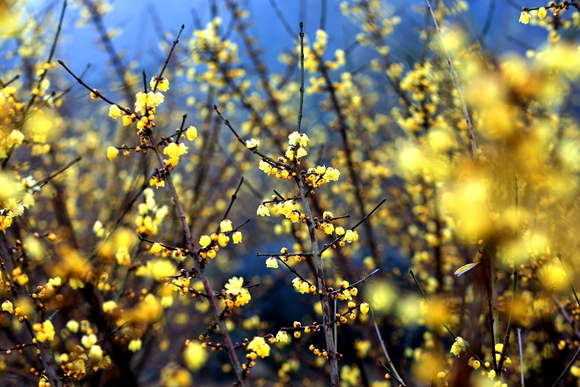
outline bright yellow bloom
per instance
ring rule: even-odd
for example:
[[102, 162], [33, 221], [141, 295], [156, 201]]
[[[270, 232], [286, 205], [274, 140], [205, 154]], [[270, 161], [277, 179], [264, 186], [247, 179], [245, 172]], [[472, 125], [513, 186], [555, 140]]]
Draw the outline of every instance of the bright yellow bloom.
[[14, 307], [11, 301], [7, 300], [3, 302], [1, 307], [2, 311], [10, 313], [13, 313], [14, 309]]
[[97, 345], [94, 345], [90, 347], [88, 358], [94, 361], [101, 361], [103, 358], [103, 351], [101, 347]]
[[520, 16], [519, 21], [520, 22], [524, 24], [528, 24], [531, 18], [529, 13], [526, 11], [522, 11]]
[[198, 134], [198, 133], [197, 129], [193, 126], [189, 126], [186, 131], [186, 136], [189, 141], [193, 141], [197, 138]]
[[267, 206], [263, 204], [262, 204], [258, 207], [257, 211], [257, 215], [262, 216], [270, 216], [270, 214], [269, 210]]
[[226, 293], [230, 295], [234, 295], [235, 296], [239, 294], [243, 289], [244, 281], [243, 277], [233, 277], [229, 279], [227, 284], [225, 284]]
[[152, 245], [152, 246], [150, 250], [151, 253], [155, 255], [157, 255], [161, 252], [163, 248], [160, 243], [156, 242]]
[[177, 144], [175, 143], [171, 143], [164, 149], [163, 153], [171, 157], [178, 157], [188, 152], [188, 148], [182, 143]]
[[243, 237], [241, 232], [239, 231], [235, 231], [232, 236], [234, 244], [237, 244], [242, 243], [242, 237]]
[[130, 125], [133, 121], [131, 117], [132, 116], [124, 115], [122, 117], [122, 122], [124, 126], [126, 126]]
[[279, 266], [277, 259], [274, 257], [269, 257], [266, 261], [266, 267], [269, 268], [277, 269]]
[[547, 11], [545, 7], [540, 7], [538, 11], [538, 16], [540, 19], [544, 19], [547, 15]]
[[362, 314], [366, 314], [368, 313], [370, 308], [370, 304], [368, 302], [364, 302], [360, 304], [360, 310]]
[[246, 147], [249, 149], [254, 149], [258, 148], [260, 144], [260, 140], [254, 139], [253, 138], [251, 139], [246, 141]]
[[451, 349], [450, 352], [451, 353], [459, 357], [461, 352], [462, 352], [466, 351], [466, 347], [470, 344], [461, 337], [456, 337]]
[[263, 358], [269, 356], [270, 352], [270, 346], [266, 343], [264, 338], [260, 337], [254, 337], [254, 339], [248, 344], [247, 349], [250, 350], [254, 351], [257, 355]]
[[476, 370], [480, 368], [481, 366], [481, 365], [480, 361], [475, 359], [472, 357], [471, 357], [468, 362], [468, 365], [475, 369]]
[[348, 242], [346, 243], [351, 243], [358, 240], [358, 232], [356, 231], [351, 230], [347, 230], [344, 236], [344, 241]]
[[226, 247], [230, 240], [230, 239], [226, 234], [220, 233], [218, 236], [218, 244], [222, 247]]
[[122, 114], [120, 109], [116, 104], [112, 104], [111, 106], [110, 104], [109, 115], [110, 117], [114, 119], [118, 118]]
[[206, 235], [202, 235], [200, 238], [199, 243], [202, 247], [206, 247], [210, 245], [212, 241], [210, 237]]
[[117, 305], [115, 301], [111, 300], [109, 301], [105, 301], [102, 306], [104, 312], [107, 313], [112, 313], [117, 307]]
[[279, 342], [287, 342], [288, 340], [288, 335], [286, 331], [282, 331], [281, 329], [276, 335], [276, 341]]
[[137, 339], [135, 340], [131, 340], [128, 346], [129, 351], [134, 352], [136, 352], [140, 350], [142, 346], [142, 342], [141, 339]]
[[50, 341], [54, 340], [55, 334], [54, 326], [50, 320], [47, 320], [42, 323], [36, 323], [33, 325], [33, 329], [36, 333], [36, 339], [41, 342]]
[[225, 219], [220, 222], [220, 231], [223, 233], [225, 233], [233, 230], [232, 223], [232, 221], [228, 219]]
[[119, 150], [115, 147], [110, 146], [107, 150], [107, 158], [112, 161], [113, 160], [116, 158], [119, 153]]
[[75, 320], [69, 320], [66, 325], [66, 327], [69, 331], [73, 333], [77, 333], [80, 326], [79, 322]]
[[329, 181], [336, 181], [339, 179], [340, 173], [337, 169], [330, 167], [328, 167], [324, 175], [323, 174], [323, 178]]
[[259, 169], [263, 171], [263, 172], [267, 174], [271, 174], [273, 169], [271, 165], [263, 160], [260, 160], [259, 165]]

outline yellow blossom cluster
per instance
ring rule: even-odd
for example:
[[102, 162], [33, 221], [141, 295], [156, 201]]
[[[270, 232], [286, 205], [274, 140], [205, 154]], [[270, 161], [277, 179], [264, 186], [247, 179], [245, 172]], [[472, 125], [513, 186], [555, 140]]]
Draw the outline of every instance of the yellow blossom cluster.
[[245, 305], [252, 299], [250, 293], [246, 287], [244, 287], [244, 281], [243, 277], [233, 277], [228, 280], [224, 287], [226, 294], [231, 297], [231, 299], [227, 299], [226, 303], [229, 308], [238, 307]]

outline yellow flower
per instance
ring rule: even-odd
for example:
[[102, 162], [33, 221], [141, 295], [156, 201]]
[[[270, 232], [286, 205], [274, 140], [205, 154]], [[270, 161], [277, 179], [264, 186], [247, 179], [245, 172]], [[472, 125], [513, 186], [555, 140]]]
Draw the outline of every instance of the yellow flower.
[[227, 294], [236, 296], [237, 295], [241, 293], [244, 288], [243, 287], [244, 281], [243, 277], [232, 277], [225, 286], [226, 292]]
[[75, 320], [69, 320], [66, 325], [66, 327], [69, 331], [73, 333], [77, 333], [80, 326], [79, 322], [78, 322]]
[[269, 210], [267, 206], [263, 204], [262, 204], [258, 207], [257, 211], [257, 215], [262, 216], [270, 216], [270, 214]]
[[461, 352], [462, 352], [466, 351], [466, 347], [470, 344], [461, 337], [456, 337], [451, 349], [450, 352], [451, 353], [459, 357]]
[[544, 19], [547, 15], [547, 11], [545, 7], [540, 7], [538, 11], [538, 16], [540, 19]]
[[254, 149], [258, 148], [260, 144], [260, 140], [254, 139], [253, 138], [251, 139], [246, 141], [246, 147], [249, 149]]
[[112, 313], [117, 307], [117, 305], [115, 301], [111, 300], [103, 303], [102, 307], [104, 312], [107, 313]]
[[476, 370], [480, 368], [481, 366], [481, 364], [479, 360], [476, 360], [472, 357], [471, 357], [468, 362], [469, 363], [467, 364]]
[[36, 333], [36, 339], [41, 342], [50, 341], [54, 340], [55, 334], [54, 326], [50, 320], [47, 320], [42, 323], [34, 323], [33, 328]]
[[526, 11], [522, 11], [520, 16], [519, 21], [520, 22], [524, 24], [528, 24], [530, 20], [530, 14]]
[[339, 179], [340, 173], [337, 169], [330, 167], [328, 167], [324, 175], [323, 174], [323, 178], [329, 181], [336, 181]]
[[254, 338], [247, 346], [248, 350], [252, 350], [253, 351], [259, 356], [263, 358], [269, 356], [270, 352], [270, 346], [266, 343], [264, 338], [260, 337], [254, 337]]
[[347, 230], [344, 236], [344, 241], [348, 242], [346, 243], [351, 243], [358, 240], [358, 232], [356, 231], [351, 230]]
[[234, 244], [237, 244], [242, 243], [242, 233], [239, 231], [235, 231], [232, 236]]
[[177, 143], [170, 143], [163, 151], [164, 154], [169, 156], [172, 157], [178, 157], [182, 155], [187, 153], [188, 149], [183, 143], [175, 144]]
[[121, 110], [120, 109], [116, 104], [112, 104], [111, 106], [110, 104], [109, 115], [110, 117], [114, 119], [118, 118], [121, 114]]
[[210, 245], [212, 241], [210, 237], [206, 235], [202, 235], [200, 238], [199, 243], [202, 247], [206, 247]]
[[163, 248], [160, 243], [156, 242], [152, 245], [152, 246], [150, 250], [151, 253], [155, 255], [157, 255], [161, 252]]
[[10, 313], [13, 313], [14, 309], [14, 307], [11, 301], [7, 300], [3, 302], [1, 307], [2, 311]]
[[94, 345], [90, 347], [89, 354], [89, 359], [93, 360], [98, 362], [99, 361], [103, 359], [103, 351], [101, 347], [97, 345]]
[[226, 234], [220, 233], [218, 236], [218, 244], [222, 247], [226, 247], [230, 240], [230, 239]]
[[220, 222], [220, 231], [223, 233], [228, 232], [233, 230], [232, 223], [232, 221], [228, 219], [225, 219]]
[[107, 158], [112, 161], [113, 160], [116, 158], [119, 153], [119, 150], [115, 147], [110, 146], [107, 150]]
[[122, 121], [123, 125], [126, 126], [130, 125], [133, 121], [131, 117], [132, 116], [124, 115], [123, 114]]
[[189, 141], [193, 141], [197, 138], [198, 134], [198, 133], [197, 129], [193, 126], [189, 126], [186, 131], [186, 136]]
[[202, 368], [205, 364], [208, 358], [207, 352], [200, 343], [196, 342], [187, 342], [185, 348], [183, 352], [183, 358], [186, 366], [192, 371], [196, 371]]
[[286, 331], [282, 331], [281, 329], [276, 335], [276, 341], [279, 342], [287, 342], [288, 340], [288, 335]]
[[269, 257], [266, 261], [266, 267], [269, 268], [277, 269], [279, 266], [277, 259], [274, 257]]
[[369, 312], [370, 306], [368, 302], [364, 302], [360, 304], [360, 310], [362, 314], [367, 314]]
[[135, 340], [131, 340], [128, 346], [128, 349], [132, 352], [136, 352], [140, 350], [142, 346], [142, 342], [141, 339], [137, 339]]

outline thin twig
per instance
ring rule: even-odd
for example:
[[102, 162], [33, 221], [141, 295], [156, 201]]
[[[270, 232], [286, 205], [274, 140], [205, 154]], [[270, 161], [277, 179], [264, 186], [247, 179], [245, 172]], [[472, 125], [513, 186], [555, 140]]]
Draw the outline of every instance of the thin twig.
[[555, 387], [566, 374], [569, 370], [573, 364], [580, 353], [580, 348], [578, 348], [578, 349], [566, 367], [562, 372], [557, 379], [552, 385], [552, 387]]
[[373, 322], [378, 339], [388, 364], [389, 364], [389, 368], [382, 364], [384, 368], [391, 372], [393, 376], [401, 385], [406, 386], [406, 385], [396, 370], [396, 369], [389, 355], [384, 342], [375, 318], [373, 317]]
[[522, 343], [521, 332], [521, 328], [517, 327], [518, 341], [519, 350], [520, 362], [520, 369], [521, 387], [525, 387], [524, 370], [524, 363], [523, 352]]
[[472, 124], [463, 95], [461, 89], [456, 71], [453, 65], [452, 60], [448, 51], [445, 46], [441, 31], [435, 15], [429, 0], [425, 0], [428, 8], [431, 13], [434, 24], [436, 28], [438, 34], [440, 38], [442, 47], [446, 55], [448, 64], [449, 65], [453, 80], [462, 104], [462, 108], [464, 116], [467, 126], [470, 140], [471, 148], [471, 155], [473, 160], [476, 161], [478, 160], [477, 148]]

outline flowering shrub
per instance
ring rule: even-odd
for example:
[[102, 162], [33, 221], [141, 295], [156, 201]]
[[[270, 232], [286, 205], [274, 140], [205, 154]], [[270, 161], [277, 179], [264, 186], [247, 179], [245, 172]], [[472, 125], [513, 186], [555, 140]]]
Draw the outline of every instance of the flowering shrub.
[[[462, 1], [419, 5], [403, 14], [376, 0], [349, 0], [315, 12], [321, 25], [292, 24], [286, 9], [273, 0], [267, 4], [289, 37], [276, 50], [280, 64], [268, 63], [251, 24], [278, 24], [253, 15], [236, 0], [215, 1], [206, 24], [159, 30], [159, 50], [143, 52], [142, 63], [117, 49], [126, 37], [106, 27], [113, 7], [106, 0], [48, 4], [42, 13], [32, 14], [26, 2], [0, 2], [0, 32], [3, 40], [0, 88], [0, 380], [7, 385], [21, 383], [43, 386], [96, 385], [219, 385], [444, 386], [580, 385], [580, 348], [577, 239], [580, 210], [577, 198], [580, 167], [580, 130], [577, 116], [579, 64], [574, 33], [580, 24], [580, 9], [576, 0], [514, 8], [510, 19], [523, 35], [535, 25], [548, 29], [546, 45], [503, 54], [485, 38], [492, 27], [498, 36], [509, 27], [492, 23], [493, 5], [480, 34], [470, 36], [460, 21], [481, 14]], [[95, 81], [76, 59], [61, 57], [71, 17], [77, 28], [94, 28], [113, 71]], [[340, 19], [348, 33], [343, 42], [326, 18]]]

